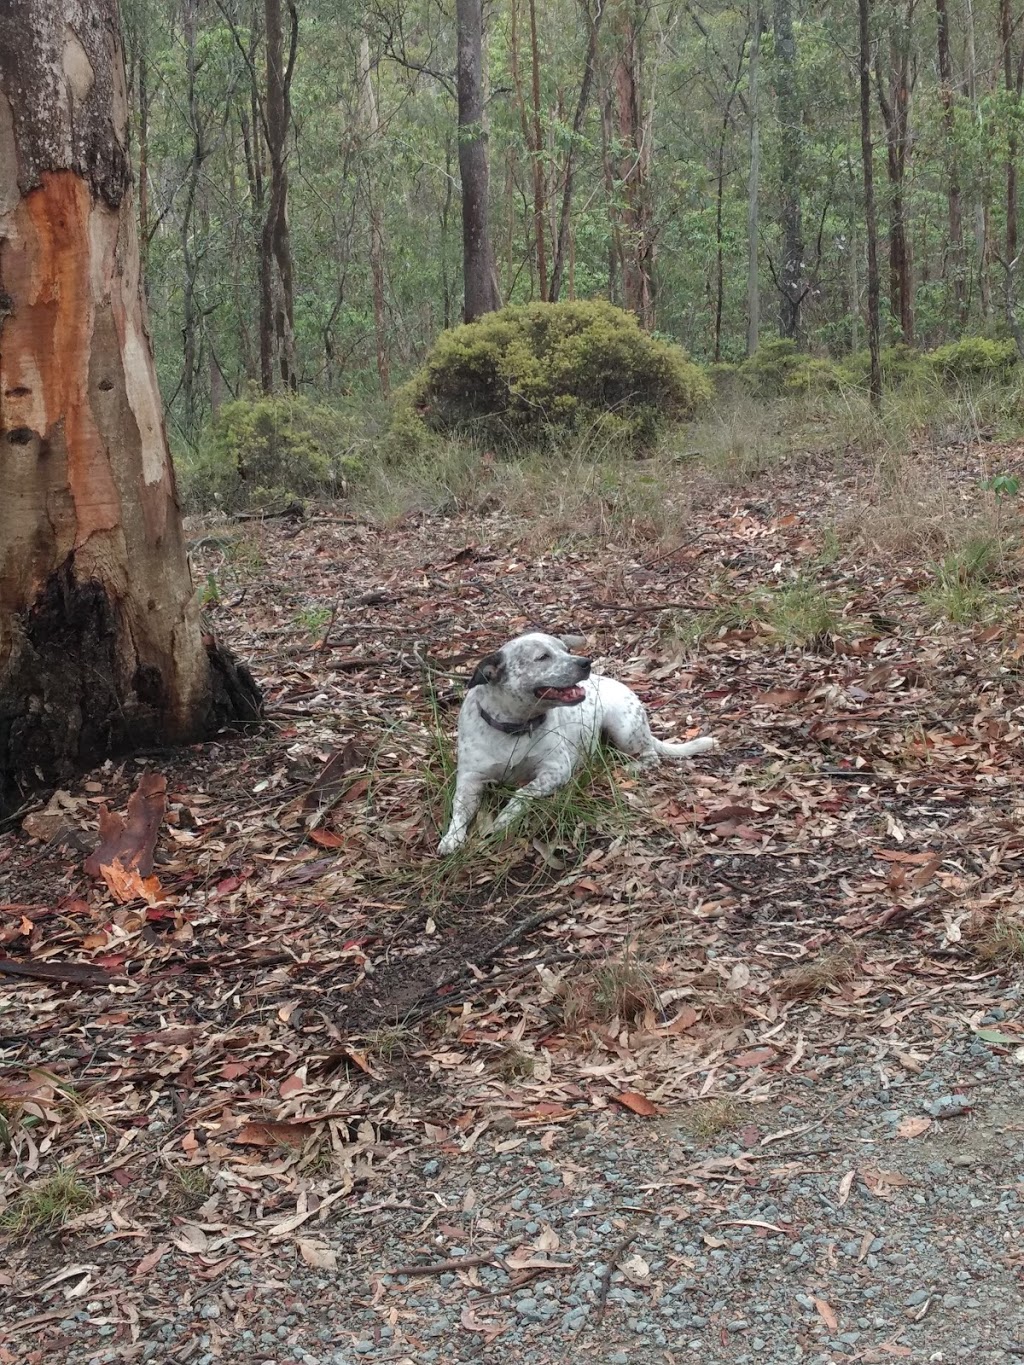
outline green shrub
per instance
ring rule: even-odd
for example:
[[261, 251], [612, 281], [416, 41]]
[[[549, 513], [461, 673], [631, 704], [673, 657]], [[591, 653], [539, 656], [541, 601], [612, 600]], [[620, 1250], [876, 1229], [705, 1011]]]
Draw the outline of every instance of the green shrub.
[[740, 364], [740, 374], [745, 386], [760, 397], [773, 397], [782, 395], [787, 380], [803, 359], [794, 341], [780, 338], [760, 343], [756, 351]]
[[[899, 389], [908, 385], [926, 383], [933, 375], [927, 358], [914, 349], [901, 342], [881, 349], [879, 358], [883, 387], [890, 389]], [[850, 383], [858, 387], [867, 388], [870, 380], [870, 351], [862, 350], [853, 353], [846, 358], [841, 367], [842, 374]]]
[[740, 365], [739, 374], [744, 386], [757, 397], [766, 398], [829, 391], [839, 387], [842, 379], [841, 372], [831, 360], [812, 356], [800, 351], [794, 341], [780, 338], [762, 342], [755, 353]]
[[512, 306], [441, 334], [419, 375], [406, 388], [395, 413], [407, 440], [409, 407], [430, 430], [443, 433], [468, 432], [499, 448], [532, 443], [567, 433], [595, 430], [596, 435], [635, 444], [650, 444], [664, 419], [689, 417], [698, 405], [710, 397], [712, 388], [701, 370], [677, 346], [642, 332], [635, 317], [603, 301]]
[[799, 363], [791, 368], [784, 379], [784, 394], [811, 394], [835, 391], [842, 386], [842, 372], [831, 359], [806, 356], [799, 356]]
[[988, 379], [1002, 382], [1008, 380], [1019, 358], [1013, 340], [996, 340], [980, 337], [968, 337], [938, 348], [930, 353], [928, 358], [936, 374], [945, 382], [960, 383]]
[[203, 508], [216, 505], [230, 511], [242, 506], [273, 506], [302, 495], [344, 493], [347, 477], [359, 469], [359, 460], [352, 452], [350, 421], [338, 410], [295, 396], [260, 396], [235, 400], [223, 405], [205, 435], [198, 454], [192, 463], [183, 462], [183, 480], [188, 498]]

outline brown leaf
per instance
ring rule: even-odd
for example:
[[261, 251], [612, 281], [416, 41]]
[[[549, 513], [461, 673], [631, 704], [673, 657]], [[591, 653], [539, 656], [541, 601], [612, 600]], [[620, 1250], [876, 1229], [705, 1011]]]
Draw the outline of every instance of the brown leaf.
[[166, 778], [154, 772], [144, 772], [128, 803], [126, 823], [119, 814], [109, 812], [105, 806], [101, 806], [99, 818], [100, 844], [86, 860], [85, 869], [90, 876], [100, 876], [104, 867], [118, 863], [125, 869], [135, 870], [142, 879], [148, 878], [152, 872], [154, 851], [157, 835], [166, 807]]
[[837, 1194], [837, 1207], [843, 1207], [848, 1200], [856, 1174], [855, 1170], [852, 1169], [845, 1173], [840, 1182]]
[[763, 1047], [744, 1052], [731, 1059], [733, 1065], [743, 1068], [749, 1068], [762, 1065], [775, 1060], [776, 1054], [773, 1048]]
[[133, 1272], [134, 1278], [143, 1278], [150, 1273], [170, 1249], [171, 1243], [161, 1243], [139, 1261]]
[[755, 695], [754, 701], [766, 705], [787, 706], [803, 700], [807, 697], [808, 693], [807, 689], [777, 689]]
[[297, 1244], [300, 1257], [308, 1267], [315, 1269], [336, 1270], [338, 1262], [337, 1253], [328, 1245], [309, 1239], [299, 1239]]
[[320, 829], [314, 829], [309, 832], [309, 837], [311, 841], [324, 848], [341, 848], [346, 842], [345, 837], [333, 831]]
[[838, 1331], [838, 1320], [834, 1311], [827, 1301], [820, 1298], [814, 1297], [814, 1304], [819, 1314], [831, 1333], [834, 1334]]
[[919, 1136], [928, 1130], [932, 1125], [932, 1119], [924, 1117], [907, 1117], [902, 1120], [896, 1129], [896, 1135], [905, 1138], [913, 1138]]
[[700, 1016], [696, 1010], [689, 1006], [684, 1006], [670, 1022], [658, 1031], [660, 1034], [675, 1035], [683, 1033], [690, 1029], [698, 1021]]
[[310, 1127], [307, 1121], [298, 1121], [291, 1123], [267, 1120], [250, 1122], [243, 1125], [233, 1136], [232, 1141], [237, 1144], [271, 1147], [288, 1146], [298, 1148], [302, 1146]]
[[617, 1102], [637, 1115], [645, 1117], [654, 1117], [661, 1113], [660, 1109], [646, 1097], [638, 1092], [630, 1091], [616, 1092], [612, 1097]]

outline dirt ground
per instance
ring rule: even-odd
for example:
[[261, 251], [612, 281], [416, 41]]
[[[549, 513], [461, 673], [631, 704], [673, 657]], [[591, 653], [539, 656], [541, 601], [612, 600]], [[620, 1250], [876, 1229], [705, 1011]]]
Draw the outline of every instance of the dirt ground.
[[[251, 665], [267, 696], [263, 732], [106, 764], [0, 835], [1, 1118], [5, 1361], [206, 1360], [654, 1360], [1010, 1359], [1019, 1354], [1022, 1027], [1021, 630], [1016, 526], [1007, 526], [998, 564], [973, 578], [946, 544], [894, 545], [899, 496], [851, 458], [839, 472], [809, 455], [744, 488], [679, 486], [676, 526], [607, 523], [600, 537], [501, 515], [410, 516], [385, 528], [330, 507], [304, 520], [195, 527], [193, 555], [216, 633]], [[458, 700], [476, 659], [531, 627], [585, 636], [588, 653], [642, 694], [660, 736], [717, 735], [718, 753], [638, 779], [609, 761], [526, 828], [447, 862], [436, 857]], [[148, 876], [86, 869], [104, 807], [122, 813], [138, 786], [153, 792], [155, 854]], [[965, 529], [989, 514], [976, 451], [944, 452], [941, 477]], [[81, 1193], [46, 1226], [37, 1195], [59, 1169]], [[401, 1277], [398, 1268], [470, 1255], [478, 1264]], [[964, 620], [947, 619], [962, 587], [978, 589]], [[1019, 469], [1020, 451], [984, 456]]]

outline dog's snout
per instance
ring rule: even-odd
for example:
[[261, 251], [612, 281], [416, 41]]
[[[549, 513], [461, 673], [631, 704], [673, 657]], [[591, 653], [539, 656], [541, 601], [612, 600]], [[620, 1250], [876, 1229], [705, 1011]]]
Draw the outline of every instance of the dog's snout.
[[588, 658], [577, 656], [576, 660], [580, 673], [581, 680], [589, 678], [592, 666], [592, 661]]

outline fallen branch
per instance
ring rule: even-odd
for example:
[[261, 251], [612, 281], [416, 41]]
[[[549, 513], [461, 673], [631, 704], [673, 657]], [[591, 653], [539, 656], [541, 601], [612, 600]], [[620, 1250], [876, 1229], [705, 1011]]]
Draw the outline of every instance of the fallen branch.
[[598, 1324], [602, 1322], [606, 1312], [611, 1283], [611, 1278], [618, 1261], [637, 1238], [640, 1232], [640, 1226], [635, 1226], [611, 1251], [604, 1271], [602, 1275], [598, 1294], [594, 1321]]

